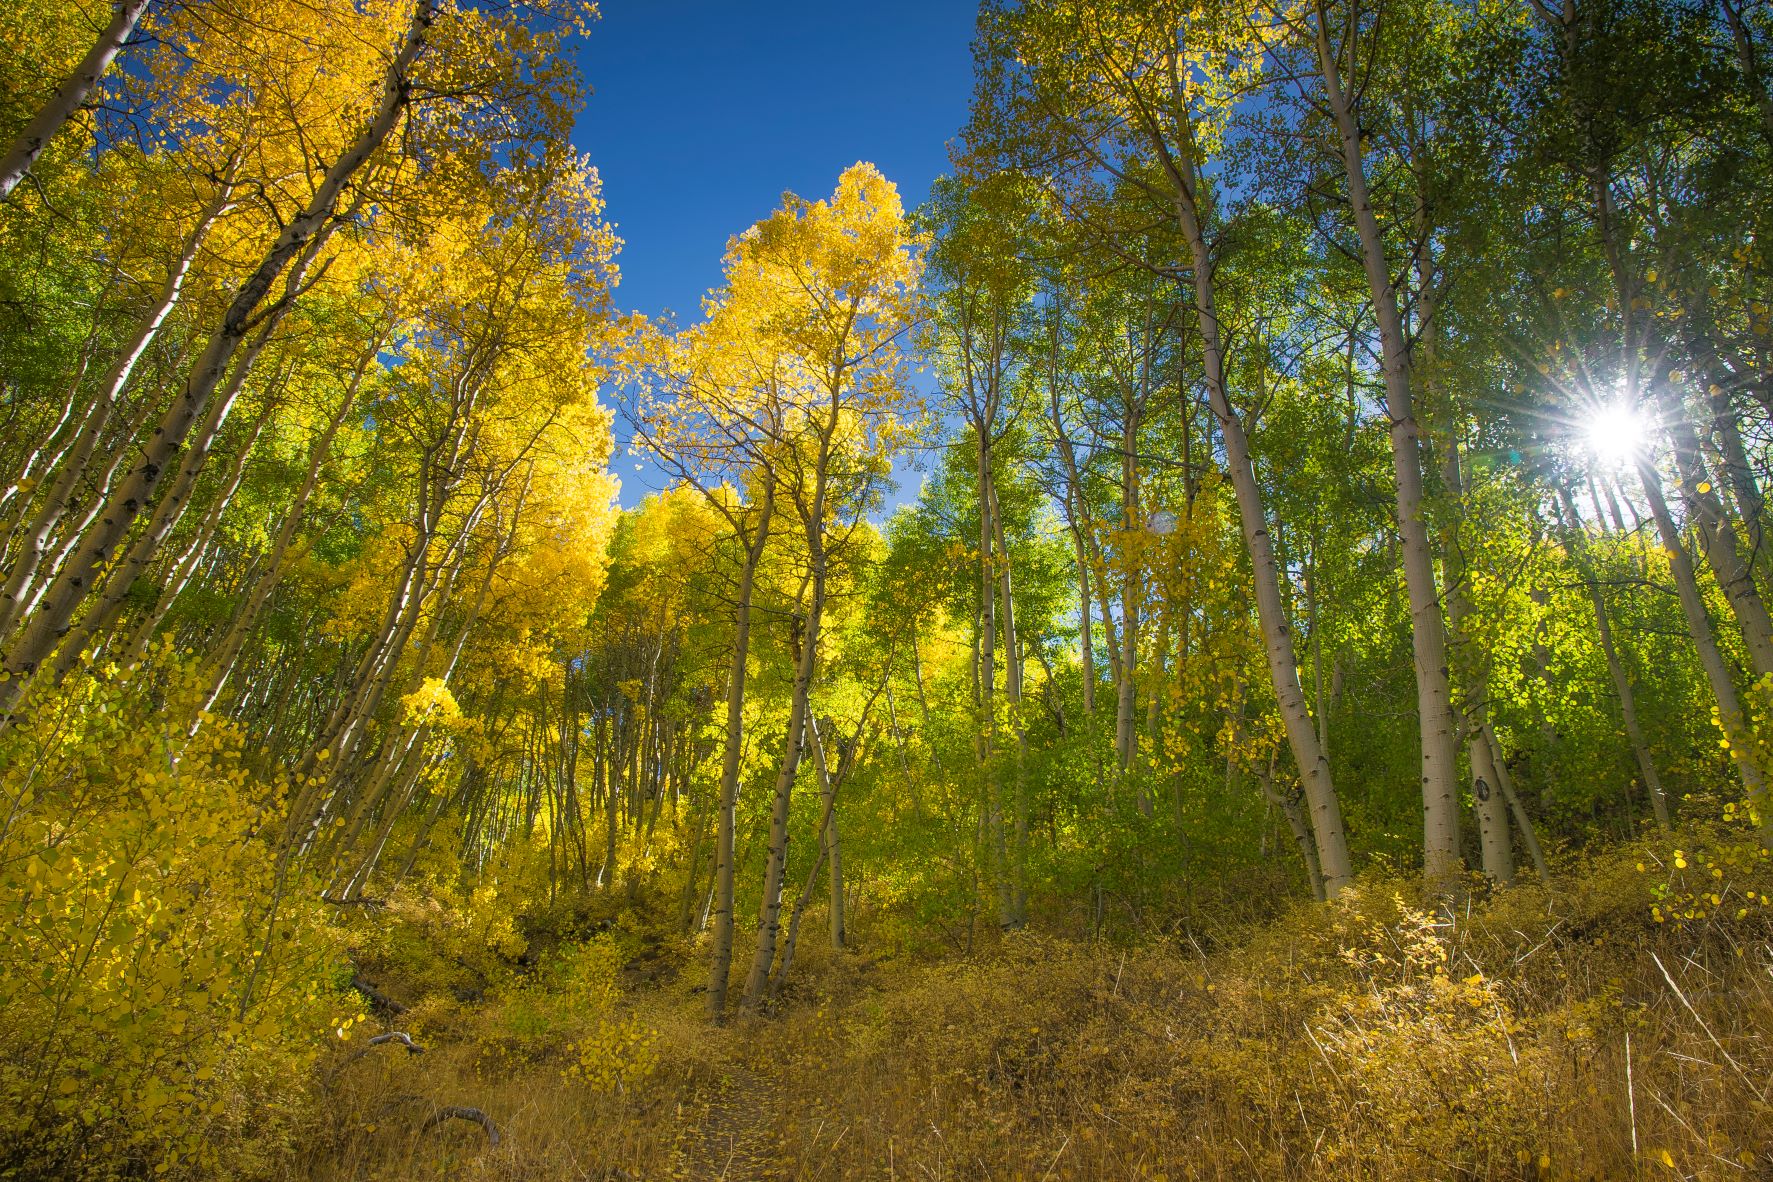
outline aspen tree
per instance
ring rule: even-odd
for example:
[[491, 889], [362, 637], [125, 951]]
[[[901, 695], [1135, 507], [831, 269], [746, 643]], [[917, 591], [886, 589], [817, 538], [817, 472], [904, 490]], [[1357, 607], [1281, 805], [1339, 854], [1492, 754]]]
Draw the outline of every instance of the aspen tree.
[[[141, 460], [108, 496], [96, 524], [52, 584], [33, 615], [7, 647], [3, 666], [9, 676], [0, 685], [0, 716], [9, 717], [28, 679], [55, 650], [93, 589], [98, 574], [158, 492], [160, 479], [189, 446], [199, 455], [208, 448], [220, 416], [205, 417], [228, 368], [254, 327], [261, 306], [298, 257], [312, 259], [331, 232], [334, 214], [348, 182], [369, 161], [398, 124], [412, 99], [410, 73], [424, 48], [436, 11], [434, 0], [419, 0], [386, 69], [379, 101], [370, 120], [340, 158], [332, 163], [306, 207], [290, 222], [232, 298], [226, 312], [193, 365], [181, 391], [158, 424]], [[293, 282], [275, 307], [285, 306], [300, 288]], [[207, 427], [194, 441], [190, 433], [202, 421]]]
[[917, 403], [903, 375], [900, 348], [914, 325], [918, 266], [896, 189], [870, 164], [857, 164], [844, 171], [830, 200], [811, 203], [789, 195], [782, 209], [758, 225], [745, 247], [751, 290], [771, 304], [770, 333], [796, 384], [788, 389], [786, 446], [773, 456], [776, 476], [799, 518], [807, 563], [805, 612], [794, 620], [795, 675], [773, 797], [757, 937], [743, 1002], [749, 1011], [764, 1001], [775, 957], [787, 860], [789, 810], [808, 720], [833, 554], [848, 545], [878, 477], [872, 458], [899, 438]]
[[1304, 11], [1288, 18], [1305, 40], [1337, 143], [1339, 162], [1347, 187], [1347, 204], [1377, 326], [1392, 452], [1399, 535], [1411, 618], [1412, 650], [1416, 681], [1424, 818], [1424, 877], [1437, 890], [1449, 889], [1460, 870], [1457, 736], [1451, 694], [1445, 629], [1428, 526], [1412, 356], [1400, 309], [1395, 271], [1367, 181], [1367, 142], [1361, 128], [1360, 98], [1345, 82], [1352, 72], [1372, 71], [1376, 35], [1355, 5], [1333, 29], [1332, 10], [1323, 0], [1311, 0]]

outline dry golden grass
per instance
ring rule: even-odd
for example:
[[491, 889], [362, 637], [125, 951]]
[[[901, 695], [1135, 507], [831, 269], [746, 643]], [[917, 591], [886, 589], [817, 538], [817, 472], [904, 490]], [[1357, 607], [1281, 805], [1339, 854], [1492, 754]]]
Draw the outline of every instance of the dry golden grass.
[[[1765, 861], [1688, 853], [1694, 874], [1663, 872], [1667, 851], [1622, 851], [1573, 869], [1554, 891], [1527, 884], [1438, 916], [1412, 908], [1402, 884], [1374, 878], [1336, 907], [1300, 907], [1242, 939], [1201, 947], [1186, 932], [1125, 947], [1034, 933], [1011, 933], [968, 960], [877, 962], [805, 949], [798, 985], [774, 1016], [715, 1031], [702, 1023], [690, 950], [679, 982], [633, 991], [616, 1006], [656, 1033], [649, 1072], [616, 1090], [567, 1079], [570, 1054], [542, 1040], [499, 1041], [496, 1002], [437, 1013], [432, 1052], [416, 1057], [387, 1046], [345, 1068], [326, 1100], [304, 1179], [1099, 1179], [1749, 1179], [1773, 1176], [1773, 913], [1757, 899], [1773, 886]], [[498, 1122], [500, 1145], [463, 1120], [424, 1131], [425, 1117], [439, 1104], [475, 1104]], [[1651, 908], [1719, 895], [1679, 926], [1654, 921]]]

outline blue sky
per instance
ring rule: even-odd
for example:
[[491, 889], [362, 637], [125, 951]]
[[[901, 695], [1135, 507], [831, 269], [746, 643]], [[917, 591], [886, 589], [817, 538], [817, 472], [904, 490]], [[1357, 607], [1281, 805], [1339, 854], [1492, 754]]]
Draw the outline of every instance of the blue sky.
[[[948, 170], [947, 145], [963, 124], [972, 87], [970, 45], [976, 8], [972, 0], [884, 0], [878, 3], [815, 3], [808, 0], [602, 0], [602, 16], [578, 57], [591, 91], [573, 138], [599, 168], [610, 217], [624, 241], [617, 305], [651, 314], [671, 309], [684, 324], [698, 317], [700, 296], [718, 280], [726, 239], [771, 212], [789, 189], [811, 199], [828, 195], [842, 169], [859, 160], [872, 161], [898, 186], [909, 210], [923, 200], [932, 179]], [[659, 479], [623, 453], [613, 464], [623, 481], [622, 505], [633, 506]]]

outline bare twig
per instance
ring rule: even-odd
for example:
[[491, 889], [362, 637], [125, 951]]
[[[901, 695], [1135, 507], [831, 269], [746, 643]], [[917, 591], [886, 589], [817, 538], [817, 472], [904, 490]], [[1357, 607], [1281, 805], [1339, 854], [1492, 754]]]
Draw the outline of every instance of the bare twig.
[[1633, 1080], [1631, 1046], [1629, 1029], [1624, 1033], [1624, 1042], [1628, 1104], [1631, 1126], [1631, 1136], [1633, 1159], [1637, 1158], [1639, 1151], [1638, 1133], [1635, 1109], [1635, 1095]]

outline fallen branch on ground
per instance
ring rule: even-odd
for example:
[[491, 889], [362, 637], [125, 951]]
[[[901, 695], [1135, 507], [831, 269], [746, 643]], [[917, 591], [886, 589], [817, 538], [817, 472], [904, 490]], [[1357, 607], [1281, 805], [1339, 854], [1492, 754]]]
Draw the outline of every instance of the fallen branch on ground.
[[360, 975], [354, 975], [350, 982], [351, 987], [365, 997], [373, 1007], [383, 1011], [392, 1017], [405, 1012], [404, 1006], [379, 991]]
[[485, 1130], [490, 1145], [497, 1146], [501, 1141], [501, 1136], [494, 1122], [479, 1108], [456, 1106], [445, 1106], [437, 1109], [422, 1125], [421, 1132], [428, 1131], [451, 1119], [460, 1119], [478, 1124]]
[[424, 1054], [425, 1048], [413, 1041], [410, 1035], [404, 1032], [392, 1031], [371, 1037], [365, 1046], [359, 1048], [331, 1069], [326, 1078], [329, 1085], [344, 1069], [370, 1053], [376, 1047], [393, 1042], [404, 1045], [409, 1055]]

